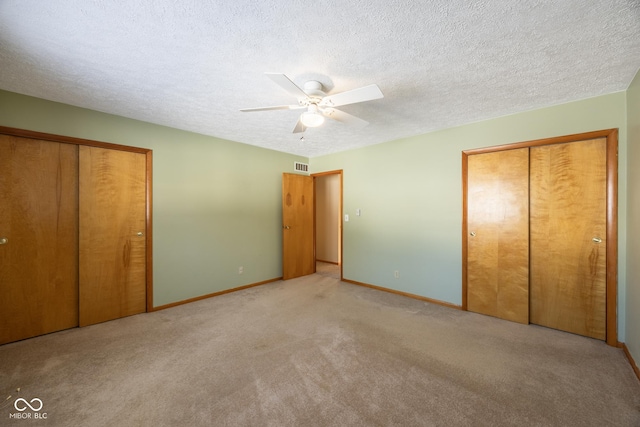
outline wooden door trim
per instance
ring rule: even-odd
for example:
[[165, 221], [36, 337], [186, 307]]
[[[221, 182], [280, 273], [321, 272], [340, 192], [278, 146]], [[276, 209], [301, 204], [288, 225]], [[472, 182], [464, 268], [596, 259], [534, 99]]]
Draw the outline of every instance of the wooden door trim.
[[[314, 205], [314, 210], [315, 212], [316, 200], [316, 178], [318, 177], [330, 175], [339, 175], [340, 179], [339, 192], [339, 217], [340, 243], [339, 241], [340, 249], [339, 258], [340, 276], [340, 280], [343, 280], [343, 266], [344, 262], [343, 243], [343, 230], [344, 228], [342, 223], [343, 213], [343, 171], [341, 168], [340, 170], [336, 170], [314, 173], [310, 175], [313, 177]], [[316, 232], [315, 213], [314, 216], [314, 246], [316, 241]]]
[[116, 150], [133, 152], [145, 154], [153, 150], [143, 148], [123, 145], [85, 139], [45, 133], [8, 127], [0, 126], [0, 134], [4, 134], [34, 139], [45, 140], [56, 142], [90, 146]]
[[613, 128], [607, 136], [606, 173], [607, 201], [606, 206], [607, 212], [606, 217], [607, 250], [606, 307], [606, 343], [612, 346], [617, 346], [617, 303], [618, 259], [618, 130]]
[[462, 151], [462, 187], [463, 192], [462, 243], [462, 309], [467, 311], [467, 260], [468, 254], [467, 239], [468, 229], [467, 204], [468, 156], [478, 154], [521, 148], [575, 142], [606, 137], [607, 153], [606, 185], [607, 189], [606, 223], [607, 245], [606, 253], [607, 261], [606, 296], [606, 344], [617, 347], [617, 287], [618, 265], [618, 129], [607, 129], [603, 130], [563, 136], [467, 150]]
[[153, 274], [152, 251], [152, 149], [143, 148], [123, 145], [72, 137], [33, 131], [15, 128], [0, 126], [0, 134], [16, 136], [31, 139], [42, 140], [63, 143], [96, 147], [144, 154], [146, 157], [146, 227], [145, 233], [146, 241], [146, 312], [153, 311]]
[[154, 310], [153, 297], [153, 260], [152, 256], [153, 242], [152, 224], [153, 220], [152, 209], [153, 204], [152, 201], [152, 150], [148, 150], [145, 154], [146, 158], [146, 226], [145, 234], [146, 240], [146, 311], [150, 312]]

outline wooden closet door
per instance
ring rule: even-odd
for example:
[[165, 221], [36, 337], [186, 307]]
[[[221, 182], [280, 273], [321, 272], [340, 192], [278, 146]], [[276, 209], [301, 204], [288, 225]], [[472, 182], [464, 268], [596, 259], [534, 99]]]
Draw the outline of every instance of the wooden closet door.
[[605, 339], [606, 324], [606, 138], [537, 147], [531, 147], [531, 322], [537, 324], [599, 339]]
[[78, 304], [77, 189], [78, 157], [77, 146], [5, 135], [0, 135], [0, 193], [2, 197], [0, 204], [0, 304], [0, 344], [6, 343], [73, 327], [78, 326]]
[[144, 312], [146, 308], [146, 239], [144, 235], [146, 223], [146, 158], [144, 154], [86, 146], [80, 146], [80, 179], [79, 204], [80, 208], [79, 231], [80, 252], [79, 256], [80, 298], [80, 327]]
[[527, 148], [510, 150], [468, 156], [467, 181], [467, 227], [469, 234], [467, 238], [467, 304], [468, 310], [522, 323], [529, 323], [529, 282], [528, 195], [529, 153]]

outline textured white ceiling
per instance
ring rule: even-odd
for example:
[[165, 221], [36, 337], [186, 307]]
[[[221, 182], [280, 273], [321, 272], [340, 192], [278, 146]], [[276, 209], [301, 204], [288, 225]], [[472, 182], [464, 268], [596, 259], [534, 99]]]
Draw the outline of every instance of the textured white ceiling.
[[[367, 0], [260, 0], [207, 1], [197, 0], [0, 0], [0, 88], [20, 93], [254, 145], [310, 157], [351, 149], [481, 120], [618, 91], [625, 90], [640, 67], [640, 0], [585, 1], [581, 0]], [[295, 103], [289, 94], [263, 75], [267, 72], [285, 73], [301, 87], [309, 78], [321, 81], [332, 94], [376, 83], [386, 96], [382, 99], [340, 108], [371, 123], [362, 130], [329, 120], [322, 128], [306, 130], [304, 143], [292, 132], [300, 112], [288, 110], [240, 113], [241, 108]]]

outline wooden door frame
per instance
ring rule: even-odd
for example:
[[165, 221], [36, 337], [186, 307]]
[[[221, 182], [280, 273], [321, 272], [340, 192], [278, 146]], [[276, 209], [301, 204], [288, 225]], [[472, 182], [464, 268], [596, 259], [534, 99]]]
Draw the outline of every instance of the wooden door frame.
[[339, 246], [339, 256], [340, 280], [343, 280], [343, 266], [344, 262], [343, 241], [343, 230], [344, 228], [342, 223], [343, 213], [343, 169], [335, 170], [310, 174], [313, 179], [314, 209], [314, 222], [313, 226], [314, 234], [314, 258], [315, 256], [315, 246], [317, 241], [316, 236], [316, 220], [315, 211], [317, 207], [316, 198], [316, 178], [329, 175], [339, 175], [340, 184], [339, 185], [339, 235], [340, 239]]
[[514, 143], [462, 151], [462, 176], [463, 196], [462, 241], [462, 309], [467, 311], [467, 260], [468, 256], [467, 227], [468, 156], [473, 155], [520, 148], [567, 143], [600, 138], [606, 138], [606, 235], [607, 242], [606, 255], [606, 344], [613, 346], [618, 346], [617, 333], [617, 285], [618, 263], [618, 129], [608, 129], [604, 130], [544, 139]]
[[149, 312], [153, 311], [153, 274], [152, 251], [153, 238], [152, 237], [152, 150], [144, 148], [136, 147], [71, 137], [39, 132], [15, 128], [0, 126], [0, 134], [8, 135], [26, 138], [78, 145], [90, 146], [108, 149], [124, 151], [144, 154], [146, 158], [146, 228], [145, 232], [146, 242], [146, 311]]

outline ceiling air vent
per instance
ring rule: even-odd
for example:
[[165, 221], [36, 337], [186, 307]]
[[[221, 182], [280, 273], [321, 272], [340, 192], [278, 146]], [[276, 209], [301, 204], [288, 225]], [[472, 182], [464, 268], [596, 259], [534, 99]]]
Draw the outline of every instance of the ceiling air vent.
[[298, 172], [303, 172], [308, 173], [309, 171], [309, 165], [304, 163], [296, 162], [294, 162], [294, 170]]

